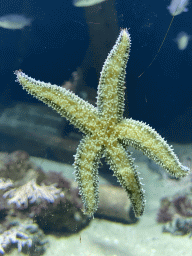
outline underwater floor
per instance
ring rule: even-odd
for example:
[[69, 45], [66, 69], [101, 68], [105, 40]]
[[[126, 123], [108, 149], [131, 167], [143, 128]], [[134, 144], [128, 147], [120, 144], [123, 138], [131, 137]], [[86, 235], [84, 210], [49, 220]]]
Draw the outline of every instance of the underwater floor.
[[[191, 180], [189, 176], [179, 181], [171, 179], [166, 176], [164, 171], [150, 161], [140, 153], [134, 151], [133, 156], [136, 158], [135, 163], [140, 171], [140, 175], [143, 179], [146, 199], [146, 208], [143, 216], [135, 224], [123, 224], [118, 222], [95, 218], [91, 220], [89, 224], [82, 230], [74, 234], [67, 236], [46, 235], [46, 238], [50, 241], [48, 247], [43, 255], [48, 256], [61, 256], [65, 255], [70, 256], [141, 256], [152, 256], [159, 255], [168, 256], [172, 255], [177, 256], [183, 255], [187, 256], [192, 255], [192, 241], [189, 233], [185, 235], [176, 235], [169, 233], [163, 233], [162, 231], [164, 224], [158, 223], [157, 220], [157, 214], [159, 210], [162, 197], [170, 197], [186, 189], [186, 186], [190, 186]], [[72, 166], [46, 160], [39, 158], [31, 157], [32, 162], [34, 162], [44, 170], [47, 171], [51, 170], [64, 171], [64, 176], [70, 180], [74, 180], [74, 171]], [[173, 146], [181, 161], [190, 166], [190, 159], [192, 159], [192, 145], [182, 145], [174, 144]], [[10, 255], [26, 255], [21, 252], [19, 253], [15, 248]], [[104, 183], [108, 184], [107, 180], [102, 176], [100, 184]]]

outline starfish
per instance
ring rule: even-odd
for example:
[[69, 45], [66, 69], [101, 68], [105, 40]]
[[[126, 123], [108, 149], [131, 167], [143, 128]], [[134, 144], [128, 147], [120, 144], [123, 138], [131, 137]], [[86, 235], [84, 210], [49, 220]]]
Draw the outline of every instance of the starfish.
[[15, 71], [18, 81], [22, 86], [26, 90], [35, 97], [54, 109], [62, 116], [66, 118], [76, 127], [85, 134], [78, 147], [74, 162], [76, 179], [77, 180], [84, 205], [84, 213], [93, 216], [98, 206], [98, 169], [101, 157], [104, 157], [117, 178], [128, 194], [132, 204], [136, 217], [143, 215], [145, 203], [144, 192], [137, 171], [130, 154], [127, 150], [127, 146], [131, 146], [138, 150], [141, 150], [147, 156], [163, 167], [168, 173], [177, 177], [184, 177], [190, 170], [181, 164], [172, 149], [162, 137], [153, 129], [148, 125], [142, 122], [134, 120], [130, 118], [128, 119], [123, 117], [124, 107], [124, 83], [126, 71], [126, 67], [129, 56], [131, 42], [130, 41], [130, 36], [127, 29], [123, 29], [107, 58], [102, 69], [98, 89], [97, 108], [77, 96], [73, 93], [61, 87], [38, 81], [28, 76], [21, 71]]

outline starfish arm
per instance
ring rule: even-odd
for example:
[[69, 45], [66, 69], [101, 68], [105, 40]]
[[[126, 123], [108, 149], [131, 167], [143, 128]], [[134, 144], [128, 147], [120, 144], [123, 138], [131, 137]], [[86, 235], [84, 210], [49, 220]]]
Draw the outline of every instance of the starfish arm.
[[114, 172], [114, 174], [118, 179], [121, 184], [128, 194], [134, 209], [135, 215], [137, 217], [141, 216], [143, 214], [145, 205], [144, 192], [141, 185], [140, 179], [138, 175], [135, 167], [133, 163], [133, 160], [129, 154], [125, 151], [124, 146], [117, 142], [112, 145], [114, 146], [107, 147], [104, 154], [110, 167]]
[[74, 164], [76, 177], [76, 181], [78, 182], [79, 187], [81, 196], [85, 207], [85, 211], [84, 212], [85, 214], [93, 216], [94, 212], [97, 210], [98, 204], [98, 168], [103, 151], [103, 147], [99, 144], [99, 141], [95, 141], [92, 137], [92, 136], [87, 135], [84, 139], [82, 139], [78, 147], [77, 152], [75, 156], [75, 160]]
[[153, 129], [148, 125], [142, 122], [131, 119], [125, 119], [120, 123], [118, 124], [116, 132], [119, 134], [118, 138], [125, 146], [129, 145], [134, 147], [135, 149], [143, 151], [145, 155], [153, 160], [158, 164], [164, 168], [167, 172], [176, 177], [184, 177], [189, 173], [189, 169], [181, 164], [178, 158], [173, 151], [172, 147], [168, 145], [168, 143]]
[[124, 83], [126, 71], [126, 67], [129, 55], [130, 49], [130, 37], [128, 31], [125, 29], [121, 31], [121, 32], [113, 48], [109, 54], [106, 60], [102, 69], [101, 75], [98, 88], [98, 96], [97, 103], [99, 114], [102, 117], [110, 123], [110, 121], [116, 123], [120, 121], [123, 117], [124, 105]]
[[85, 101], [80, 98], [73, 93], [66, 89], [56, 85], [52, 85], [49, 83], [45, 83], [40, 81], [36, 81], [36, 80], [19, 71], [14, 71], [17, 76], [17, 80], [22, 86], [25, 90], [36, 98], [42, 101], [46, 104], [54, 109], [62, 116], [68, 119], [75, 127], [79, 128], [82, 132], [87, 133], [92, 133], [95, 129], [95, 125], [99, 122], [97, 109], [92, 105]]

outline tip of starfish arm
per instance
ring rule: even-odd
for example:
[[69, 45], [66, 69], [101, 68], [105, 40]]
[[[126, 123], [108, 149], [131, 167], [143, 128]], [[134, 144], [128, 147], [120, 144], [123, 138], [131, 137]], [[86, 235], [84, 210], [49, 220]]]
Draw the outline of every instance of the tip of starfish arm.
[[122, 37], [127, 37], [127, 39], [128, 39], [130, 44], [131, 44], [131, 40], [130, 33], [129, 33], [127, 28], [123, 29], [122, 29], [119, 36]]
[[183, 166], [182, 164], [182, 169], [184, 173], [184, 176], [188, 175], [190, 171], [190, 168], [186, 167], [188, 166]]

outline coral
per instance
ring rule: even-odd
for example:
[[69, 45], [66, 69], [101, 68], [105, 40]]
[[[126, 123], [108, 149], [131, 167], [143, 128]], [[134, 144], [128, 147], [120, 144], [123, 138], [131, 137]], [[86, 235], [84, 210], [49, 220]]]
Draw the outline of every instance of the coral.
[[29, 255], [35, 255], [33, 256], [41, 255], [45, 250], [45, 244], [48, 242], [43, 238], [45, 237], [43, 233], [39, 228], [37, 224], [33, 223], [33, 221], [29, 219], [22, 220], [18, 218], [13, 218], [15, 219], [10, 221], [10, 217], [4, 224], [4, 228], [6, 229], [0, 236], [0, 253], [3, 254], [11, 249], [16, 247], [17, 245], [18, 251], [19, 252], [23, 252], [28, 254]]
[[28, 235], [27, 235], [18, 229], [16, 228], [11, 228], [11, 229], [4, 232], [0, 237], [0, 253], [3, 254], [5, 253], [4, 249], [8, 247], [11, 244], [17, 244], [18, 250], [20, 252], [21, 252], [23, 247], [26, 246], [31, 247], [32, 243], [31, 237], [30, 239]]
[[171, 204], [170, 200], [166, 197], [161, 199], [161, 204], [157, 217], [157, 222], [162, 223], [166, 223], [172, 220], [173, 218], [173, 213], [170, 208]]
[[177, 214], [181, 215], [179, 216], [188, 217], [192, 217], [192, 197], [191, 193], [186, 193], [188, 194], [181, 195], [177, 195], [177, 196], [173, 198], [172, 202], [175, 210]]
[[[65, 198], [60, 198], [62, 199], [58, 199], [52, 204], [47, 204], [45, 201], [43, 204], [36, 206], [35, 204], [31, 209], [31, 211], [36, 214], [34, 214], [34, 219], [35, 221], [44, 232], [49, 233], [54, 231], [55, 232], [66, 232], [71, 233], [79, 231], [81, 229], [86, 226], [89, 222], [89, 220], [87, 216], [83, 214], [83, 213], [80, 209], [78, 210], [70, 200], [70, 199], [69, 197], [66, 201]], [[69, 191], [69, 193], [68, 193], [70, 198], [70, 193]]]
[[6, 189], [13, 186], [13, 182], [9, 179], [5, 180], [6, 179], [0, 179], [0, 190], [8, 190]]
[[192, 235], [192, 219], [190, 218], [184, 219], [186, 218], [176, 218], [175, 220], [163, 226], [163, 232], [170, 233], [173, 235], [183, 235], [190, 234], [190, 238]]
[[[84, 215], [81, 209], [83, 205], [77, 188], [60, 173], [53, 171], [45, 174], [42, 169], [36, 166], [30, 162], [27, 152], [17, 151], [10, 154], [4, 153], [0, 153], [0, 174], [3, 174], [0, 180], [0, 223], [4, 226], [2, 232], [5, 232], [13, 228], [4, 223], [10, 222], [10, 217], [25, 219], [27, 218], [36, 221], [41, 228], [45, 231], [68, 231], [73, 232], [82, 228], [88, 223], [88, 217]], [[13, 172], [16, 168], [17, 175], [21, 175], [20, 179], [16, 179], [10, 180], [10, 178], [15, 177]], [[7, 174], [5, 175], [6, 170]]]
[[57, 184], [57, 187], [61, 188], [70, 189], [71, 186], [69, 181], [63, 177], [62, 173], [54, 172], [55, 171], [50, 171], [43, 181], [42, 182], [47, 185], [54, 184], [52, 183]]
[[171, 197], [166, 197], [161, 199], [161, 203], [157, 218], [157, 221], [160, 223], [165, 223], [171, 221], [179, 216], [180, 217], [192, 217], [192, 188], [189, 188], [185, 190], [178, 193]]
[[8, 204], [12, 204], [12, 203], [16, 204], [17, 208], [27, 208], [28, 206], [28, 202], [33, 203], [39, 201], [46, 200], [50, 203], [53, 203], [55, 199], [59, 197], [63, 197], [64, 195], [61, 191], [61, 189], [57, 189], [54, 185], [46, 186], [44, 185], [40, 186], [36, 184], [35, 180], [30, 181], [24, 185], [18, 188], [15, 188], [8, 191], [4, 194], [4, 198], [9, 197], [12, 199], [8, 199]]
[[7, 215], [9, 211], [9, 205], [7, 204], [7, 200], [2, 196], [4, 195], [0, 195], [0, 222], [4, 220]]
[[45, 232], [55, 231], [64, 232], [73, 232], [81, 229], [87, 224], [89, 220], [87, 216], [83, 214], [81, 209], [83, 206], [81, 199], [79, 195], [79, 191], [76, 187], [74, 188], [72, 183], [67, 180], [63, 177], [61, 173], [53, 172], [49, 172], [47, 176], [43, 183], [49, 185], [53, 181], [57, 183], [57, 188], [62, 188], [64, 193], [64, 197], [59, 197], [51, 204], [47, 201], [44, 200], [41, 204], [34, 204], [29, 208], [30, 213], [30, 217], [34, 218], [36, 222]]
[[179, 192], [172, 196], [163, 198], [161, 199], [161, 203], [159, 211], [157, 217], [157, 221], [160, 223], [164, 223], [162, 230], [164, 232], [170, 233], [173, 235], [183, 235], [190, 234], [191, 237], [192, 235], [192, 189], [191, 184], [184, 190]]
[[16, 181], [21, 180], [31, 168], [32, 170], [34, 165], [29, 161], [29, 155], [24, 151], [16, 151], [10, 154], [6, 153], [1, 153], [0, 156], [0, 176], [3, 178], [7, 178], [5, 179], [11, 178], [11, 180]]

